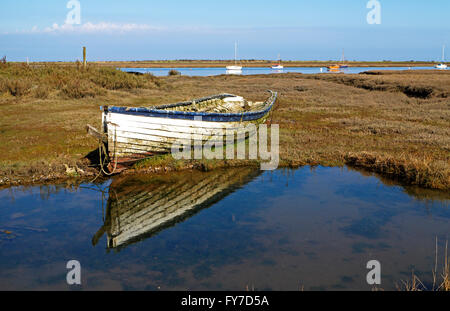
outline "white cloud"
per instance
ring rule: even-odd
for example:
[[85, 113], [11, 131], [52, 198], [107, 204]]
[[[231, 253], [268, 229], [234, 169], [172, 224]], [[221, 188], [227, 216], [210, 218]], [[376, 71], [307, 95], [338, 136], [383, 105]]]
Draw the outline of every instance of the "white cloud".
[[[46, 27], [42, 32], [49, 33], [122, 33], [138, 31], [152, 31], [161, 30], [164, 28], [152, 26], [146, 24], [124, 23], [112, 23], [106, 22], [94, 23], [88, 22], [80, 25], [65, 24], [59, 25], [55, 23], [50, 27]], [[34, 26], [32, 32], [36, 32], [38, 29]]]

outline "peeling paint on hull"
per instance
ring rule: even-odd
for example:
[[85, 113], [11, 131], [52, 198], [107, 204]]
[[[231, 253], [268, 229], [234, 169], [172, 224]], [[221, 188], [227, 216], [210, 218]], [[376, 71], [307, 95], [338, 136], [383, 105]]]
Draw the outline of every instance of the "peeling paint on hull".
[[103, 129], [108, 138], [108, 154], [112, 164], [120, 169], [130, 163], [157, 154], [170, 153], [172, 146], [175, 142], [191, 142], [191, 139], [206, 141], [213, 141], [212, 137], [226, 130], [238, 133], [246, 133], [242, 128], [251, 123], [256, 124], [264, 123], [277, 98], [277, 93], [271, 92], [270, 98], [264, 102], [262, 109], [255, 111], [232, 113], [177, 111], [178, 106], [181, 110], [193, 104], [201, 104], [202, 100], [212, 102], [214, 98], [225, 98], [235, 96], [228, 94], [222, 94], [188, 102], [151, 108], [106, 107], [103, 116]]

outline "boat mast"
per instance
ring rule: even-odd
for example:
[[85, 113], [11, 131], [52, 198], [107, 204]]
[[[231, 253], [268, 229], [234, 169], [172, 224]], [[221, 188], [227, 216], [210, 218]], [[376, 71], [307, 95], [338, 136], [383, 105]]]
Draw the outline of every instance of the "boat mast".
[[235, 42], [235, 65], [237, 65], [237, 42]]
[[443, 45], [442, 56], [442, 63], [444, 63], [445, 59], [445, 45]]

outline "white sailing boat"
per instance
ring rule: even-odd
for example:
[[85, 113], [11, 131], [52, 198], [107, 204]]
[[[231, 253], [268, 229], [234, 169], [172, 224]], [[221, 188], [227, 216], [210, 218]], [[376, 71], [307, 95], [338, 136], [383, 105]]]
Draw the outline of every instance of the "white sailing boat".
[[242, 70], [242, 66], [238, 65], [237, 62], [237, 42], [235, 42], [235, 63], [236, 64], [232, 65], [226, 67], [227, 71], [238, 72]]
[[445, 57], [445, 45], [443, 46], [442, 55], [442, 61], [441, 63], [436, 65], [435, 68], [440, 69], [446, 69], [449, 67], [444, 63]]
[[281, 59], [279, 54], [278, 57], [278, 63], [277, 65], [273, 65], [271, 68], [274, 70], [281, 70], [285, 68], [283, 67], [285, 66], [281, 65]]

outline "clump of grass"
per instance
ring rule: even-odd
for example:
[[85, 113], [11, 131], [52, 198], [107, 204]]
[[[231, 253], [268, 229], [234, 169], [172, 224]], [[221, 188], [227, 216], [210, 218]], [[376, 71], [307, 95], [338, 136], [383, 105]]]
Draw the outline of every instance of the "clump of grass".
[[44, 86], [40, 87], [37, 87], [34, 91], [34, 97], [38, 99], [44, 99], [48, 98], [50, 92], [48, 87]]
[[437, 161], [431, 158], [417, 157], [412, 158], [403, 156], [392, 157], [375, 153], [361, 152], [359, 153], [350, 153], [345, 156], [346, 163], [351, 166], [365, 168], [389, 177], [399, 179], [409, 184], [416, 185], [428, 188], [441, 189], [446, 189], [450, 188], [450, 167], [443, 161]]
[[6, 82], [6, 87], [9, 92], [12, 96], [18, 97], [23, 96], [29, 93], [32, 87], [32, 83], [29, 79], [25, 78], [20, 78], [18, 79], [8, 79]]
[[173, 162], [174, 161], [171, 155], [169, 154], [165, 154], [161, 155], [158, 155], [154, 156], [141, 160], [134, 164], [135, 169], [140, 169], [150, 167], [165, 167], [170, 166]]
[[397, 286], [398, 290], [401, 291], [424, 291], [428, 289], [426, 287], [419, 278], [413, 272], [411, 278], [411, 280], [402, 281], [400, 286]]
[[173, 69], [169, 71], [168, 74], [170, 76], [178, 76], [182, 74], [178, 71]]
[[91, 71], [90, 80], [95, 84], [103, 88], [111, 90], [131, 89], [144, 88], [148, 82], [148, 80], [140, 76], [134, 75], [129, 74], [118, 70], [114, 70], [109, 68], [100, 68], [99, 70]]
[[6, 93], [8, 91], [6, 79], [5, 79], [1, 77], [0, 78], [0, 94]]
[[106, 92], [94, 84], [84, 80], [73, 80], [68, 83], [62, 90], [63, 94], [72, 99], [77, 99], [91, 97], [95, 97], [98, 95], [102, 95]]

